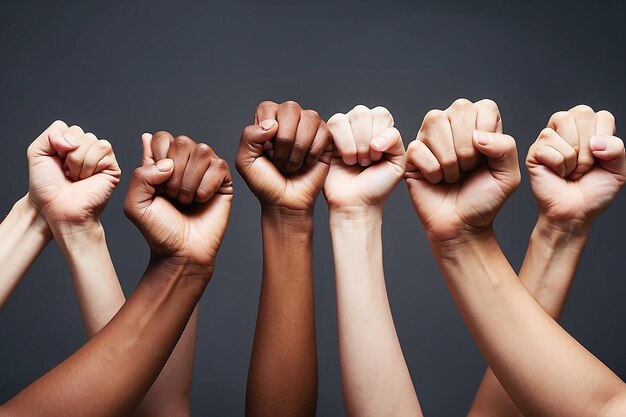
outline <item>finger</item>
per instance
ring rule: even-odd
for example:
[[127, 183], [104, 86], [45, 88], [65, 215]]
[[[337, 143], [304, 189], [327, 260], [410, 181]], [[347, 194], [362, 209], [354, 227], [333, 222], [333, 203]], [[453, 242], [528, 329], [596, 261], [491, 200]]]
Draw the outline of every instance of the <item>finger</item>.
[[67, 152], [75, 149], [78, 145], [68, 142], [63, 136], [63, 132], [68, 129], [67, 125], [62, 121], [56, 120], [29, 145], [27, 155], [30, 157], [38, 155], [47, 156], [53, 156], [58, 155], [62, 158], [65, 158]]
[[[266, 119], [257, 124], [248, 126], [243, 130], [236, 158], [236, 167], [240, 174], [243, 174], [247, 168], [257, 159], [263, 157], [264, 149], [265, 144], [269, 142], [276, 134], [278, 126], [277, 120], [271, 119]], [[269, 164], [272, 163], [266, 158], [262, 158]], [[268, 153], [271, 152], [271, 148], [269, 148]]]
[[453, 138], [454, 148], [460, 169], [466, 171], [471, 170], [477, 166], [479, 153], [472, 144], [472, 136], [477, 123], [477, 111], [473, 104], [468, 100], [464, 99], [457, 99], [446, 112], [449, 120]]
[[302, 165], [316, 136], [321, 120], [317, 112], [310, 110], [303, 110], [301, 113], [300, 119], [295, 136], [295, 140], [292, 147], [285, 169], [286, 173], [294, 173], [298, 171]]
[[597, 112], [596, 126], [596, 130], [595, 134], [599, 136], [611, 136], [615, 135], [616, 130], [616, 126], [615, 117], [609, 112], [605, 110]]
[[[378, 136], [388, 128], [393, 127], [394, 123], [393, 118], [391, 114], [386, 108], [381, 106], [377, 106], [371, 110], [372, 116], [372, 136]], [[370, 147], [370, 157], [373, 162], [377, 161], [381, 159], [383, 155], [382, 153], [375, 150]]]
[[152, 136], [151, 145], [153, 160], [157, 161], [161, 159], [167, 158], [167, 157], [171, 143], [174, 141], [174, 137], [170, 133], [166, 131], [158, 131]]
[[372, 137], [372, 131], [373, 123], [371, 110], [363, 105], [357, 105], [347, 114], [356, 146], [358, 163], [362, 166], [367, 166], [371, 164], [371, 161], [369, 153], [370, 149], [369, 144]]
[[[434, 184], [441, 182], [443, 179], [443, 172], [438, 160], [429, 148], [422, 142], [417, 140], [416, 140], [411, 143], [407, 152], [407, 165], [414, 167], [425, 179]], [[419, 179], [419, 177], [411, 176], [408, 177]]]
[[446, 113], [440, 110], [431, 110], [425, 117], [420, 131], [417, 138], [423, 142], [432, 152], [438, 160], [443, 172], [444, 180], [449, 183], [453, 183], [459, 180], [460, 176], [459, 166], [456, 155], [450, 122]]
[[301, 114], [301, 107], [296, 103], [292, 101], [287, 101], [279, 105], [277, 113], [278, 129], [273, 145], [273, 162], [280, 171], [284, 171], [293, 146]]
[[97, 172], [96, 170], [100, 162], [105, 156], [113, 154], [112, 145], [106, 140], [99, 140], [93, 144], [85, 156], [83, 164], [79, 176], [80, 179], [84, 179], [90, 177]]
[[256, 108], [254, 120], [254, 124], [258, 124], [261, 121], [270, 119], [271, 120], [277, 120], [277, 116], [278, 104], [272, 101], [263, 101]]
[[232, 194], [232, 179], [228, 165], [224, 160], [216, 156], [215, 156], [210, 159], [210, 164], [203, 174], [201, 181], [197, 189], [195, 199], [196, 201], [201, 203], [209, 201], [215, 194]]
[[[538, 162], [547, 166], [560, 176], [564, 178], [570, 176], [577, 166], [577, 162], [578, 154], [574, 148], [551, 128], [546, 128], [541, 131], [533, 148], [537, 157]], [[543, 158], [543, 161], [538, 158]]]
[[80, 175], [84, 161], [86, 155], [89, 151], [98, 141], [97, 137], [91, 133], [86, 133], [79, 137], [74, 136], [73, 139], [79, 146], [74, 150], [67, 153], [64, 166], [69, 172], [69, 177], [75, 181], [80, 179]]
[[349, 119], [347, 115], [341, 113], [337, 113], [330, 118], [327, 124], [330, 130], [334, 144], [344, 163], [348, 165], [353, 165], [357, 163], [357, 149]]
[[[317, 130], [315, 137], [304, 162], [308, 165], [312, 165], [321, 158], [325, 151], [329, 146], [331, 142], [331, 135], [328, 126], [323, 122], [321, 122]], [[322, 162], [328, 163], [329, 159]]]
[[155, 163], [152, 149], [152, 141], [153, 135], [149, 133], [143, 133], [141, 137], [142, 143], [142, 165], [147, 165]]
[[195, 142], [188, 137], [183, 135], [182, 135], [175, 138], [171, 144], [166, 158], [172, 159], [174, 163], [173, 173], [166, 183], [164, 185], [164, 190], [166, 195], [171, 198], [177, 198], [179, 194], [182, 181], [191, 152], [195, 146]]
[[571, 146], [572, 146], [577, 153], [580, 149], [579, 139], [575, 119], [573, 113], [564, 111], [560, 111], [553, 114], [548, 121], [547, 127], [553, 130]]
[[171, 175], [173, 171], [174, 164], [171, 159], [162, 159], [155, 164], [138, 167], [134, 171], [124, 205], [124, 211], [128, 218], [134, 222], [140, 217], [143, 210], [149, 206], [154, 196], [156, 191], [155, 187], [165, 182]]
[[476, 123], [476, 130], [498, 133], [502, 133], [502, 121], [499, 109], [497, 105], [493, 100], [487, 99], [482, 99], [475, 103], [475, 106], [477, 110]]
[[590, 138], [590, 149], [595, 157], [600, 160], [600, 165], [606, 170], [614, 174], [620, 175], [626, 178], [626, 155], [624, 149], [624, 143], [620, 138], [613, 136], [603, 136], [595, 135]]
[[196, 197], [197, 191], [205, 173], [211, 162], [211, 160], [215, 155], [214, 151], [207, 145], [203, 143], [198, 143], [192, 150], [190, 154], [188, 163], [184, 172], [178, 196], [178, 200], [183, 204], [190, 204]]
[[595, 135], [596, 127], [596, 121], [597, 117], [594, 111], [589, 106], [583, 105], [575, 106], [571, 111], [575, 114], [575, 122], [578, 134], [580, 149], [578, 153], [578, 161], [577, 166], [571, 176], [572, 180], [578, 178], [592, 168], [594, 164], [594, 160], [593, 155], [590, 150], [589, 143], [591, 136]]
[[488, 163], [492, 176], [500, 182], [505, 184], [509, 187], [507, 191], [512, 192], [519, 184], [521, 178], [515, 141], [511, 136], [503, 134], [487, 132], [475, 131], [473, 140], [476, 147], [479, 151], [488, 158]]

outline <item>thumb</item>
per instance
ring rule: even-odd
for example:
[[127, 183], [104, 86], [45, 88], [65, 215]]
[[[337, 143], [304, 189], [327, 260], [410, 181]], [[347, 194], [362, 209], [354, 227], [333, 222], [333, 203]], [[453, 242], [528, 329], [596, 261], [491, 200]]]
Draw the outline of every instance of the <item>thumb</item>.
[[499, 133], [492, 133], [478, 130], [474, 130], [473, 137], [473, 143], [475, 148], [482, 154], [488, 158], [488, 162], [492, 175], [495, 179], [506, 183], [515, 187], [519, 184], [521, 178], [515, 140], [511, 136]]
[[132, 177], [124, 206], [124, 212], [131, 220], [135, 220], [141, 212], [150, 205], [156, 192], [156, 186], [165, 182], [173, 174], [174, 161], [166, 158], [159, 161], [155, 164], [147, 165], [136, 168]]
[[594, 157], [598, 159], [601, 166], [606, 170], [612, 173], [626, 177], [626, 155], [623, 142], [620, 138], [613, 136], [601, 136], [597, 135], [590, 138], [590, 149]]
[[257, 158], [261, 157], [263, 153], [263, 145], [275, 136], [278, 128], [278, 121], [271, 119], [265, 119], [258, 124], [247, 126], [243, 131], [241, 137], [240, 145], [237, 157], [238, 164], [246, 164]]
[[53, 156], [57, 155], [64, 157], [68, 152], [76, 149], [78, 145], [71, 142], [63, 136], [63, 132], [68, 129], [67, 124], [62, 121], [58, 120], [50, 125], [31, 145], [28, 153], [29, 157], [34, 156]]

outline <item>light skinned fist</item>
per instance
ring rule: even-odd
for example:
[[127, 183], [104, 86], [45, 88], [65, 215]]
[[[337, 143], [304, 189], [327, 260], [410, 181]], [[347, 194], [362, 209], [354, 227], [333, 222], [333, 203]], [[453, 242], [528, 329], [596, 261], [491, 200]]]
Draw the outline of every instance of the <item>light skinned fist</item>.
[[515, 142], [512, 137], [502, 134], [502, 123], [497, 105], [492, 100], [483, 100], [473, 103], [464, 99], [458, 99], [446, 111], [432, 110], [425, 117], [416, 139], [409, 146], [407, 152], [408, 162], [405, 176], [412, 201], [431, 241], [443, 241], [455, 239], [465, 233], [473, 233], [490, 227], [498, 211], [519, 185], [521, 179]]
[[62, 233], [70, 233], [99, 224], [99, 218], [121, 176], [121, 171], [109, 142], [105, 140], [99, 140], [93, 133], [86, 133], [78, 126], [68, 127], [63, 121], [54, 121], [29, 147], [27, 153], [29, 168], [29, 198], [33, 206], [45, 219], [52, 230]]
[[368, 108], [359, 104], [346, 114], [339, 113], [332, 116], [328, 122], [335, 148], [332, 155], [330, 171], [324, 187], [324, 194], [330, 209], [357, 207], [372, 207], [381, 210], [384, 203], [404, 174], [405, 166], [405, 150], [400, 133], [394, 126], [393, 118], [388, 110], [383, 107]]
[[279, 104], [269, 101], [264, 101], [257, 107], [254, 118], [254, 124], [246, 127], [243, 131], [236, 159], [236, 166], [238, 171], [262, 205], [297, 210], [312, 210], [328, 172], [330, 159], [329, 151], [330, 135], [328, 128], [316, 111], [302, 109], [297, 103], [290, 101]]
[[626, 182], [626, 157], [623, 141], [615, 136], [615, 120], [611, 113], [604, 111], [594, 112], [589, 106], [579, 105], [569, 110], [555, 113], [550, 119], [546, 128], [542, 130], [534, 144], [530, 147], [526, 160], [533, 192], [538, 202], [541, 214], [551, 221], [560, 223], [579, 223], [588, 224], [599, 214], [607, 208]]
[[233, 195], [232, 178], [227, 163], [216, 155], [208, 145], [201, 143], [197, 144], [191, 139], [185, 136], [174, 138], [167, 132], [158, 132], [153, 135], [147, 134], [142, 135], [143, 155], [142, 166], [134, 171], [124, 207], [125, 214], [140, 230], [150, 246], [153, 256], [177, 258], [194, 265], [205, 267], [212, 273], [216, 256], [226, 229]]

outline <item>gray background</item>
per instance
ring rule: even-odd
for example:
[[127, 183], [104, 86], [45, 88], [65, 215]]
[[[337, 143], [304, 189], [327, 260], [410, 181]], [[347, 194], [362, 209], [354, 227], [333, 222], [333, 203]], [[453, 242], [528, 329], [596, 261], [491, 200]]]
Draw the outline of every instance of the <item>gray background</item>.
[[[145, 268], [148, 250], [138, 231], [124, 218], [121, 207], [130, 174], [140, 159], [140, 133], [165, 129], [210, 143], [226, 160], [233, 161], [240, 131], [251, 119], [256, 104], [263, 99], [295, 100], [327, 117], [358, 104], [388, 106], [406, 143], [413, 139], [425, 113], [432, 108], [445, 108], [456, 98], [492, 98], [500, 105], [506, 130], [518, 140], [521, 158], [553, 112], [581, 103], [612, 111], [619, 123], [626, 118], [625, 79], [626, 4], [617, 1], [582, 4], [543, 2], [510, 3], [355, 1], [230, 1], [218, 2], [41, 2], [0, 2], [0, 119], [3, 160], [0, 165], [2, 217], [27, 190], [26, 146], [57, 117], [112, 141], [124, 176], [103, 218], [114, 263], [128, 295]], [[385, 263], [390, 298], [400, 339], [425, 413], [429, 416], [461, 416], [469, 407], [485, 366], [449, 296], [409, 201], [405, 187], [401, 184], [386, 205], [384, 235]], [[242, 416], [246, 376], [255, 322], [260, 283], [261, 253], [258, 204], [239, 176], [229, 229], [219, 256], [217, 270], [201, 302], [198, 349], [194, 379], [193, 408], [194, 415]], [[53, 242], [31, 269], [0, 315], [0, 401], [5, 401], [81, 346], [86, 341], [67, 267]], [[562, 322], [568, 331], [622, 377], [626, 376], [624, 321], [626, 314], [624, 271], [625, 195], [621, 195], [608, 211], [597, 220]], [[315, 266], [318, 340], [320, 374], [318, 416], [343, 416], [338, 364], [335, 298], [326, 206], [321, 197], [316, 212]], [[523, 185], [501, 212], [496, 222], [501, 244], [515, 268], [521, 261], [537, 212], [525, 175]]]

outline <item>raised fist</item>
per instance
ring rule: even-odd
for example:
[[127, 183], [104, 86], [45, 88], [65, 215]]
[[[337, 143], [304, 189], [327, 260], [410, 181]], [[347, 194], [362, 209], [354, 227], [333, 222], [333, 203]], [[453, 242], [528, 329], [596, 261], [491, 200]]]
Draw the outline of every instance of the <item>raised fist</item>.
[[99, 218], [120, 178], [121, 173], [110, 143], [105, 140], [99, 140], [93, 133], [86, 133], [78, 126], [68, 127], [63, 121], [54, 121], [29, 147], [27, 153], [29, 168], [29, 199], [37, 211], [42, 215], [53, 230], [60, 230], [62, 234], [69, 228], [86, 228], [98, 223]]
[[383, 107], [368, 108], [359, 104], [346, 114], [336, 113], [328, 121], [335, 147], [332, 157], [330, 171], [324, 187], [324, 194], [330, 208], [359, 207], [382, 207], [385, 201], [404, 174], [405, 166], [405, 151], [400, 133], [393, 125], [393, 118], [387, 109]]
[[263, 206], [272, 206], [300, 210], [311, 210], [322, 187], [329, 169], [330, 155], [326, 152], [330, 142], [330, 136], [327, 126], [314, 110], [303, 110], [297, 103], [290, 101], [279, 104], [269, 101], [263, 101], [257, 108], [254, 119], [254, 124], [246, 127], [243, 131], [236, 159], [236, 166], [238, 171]]
[[[191, 139], [185, 136], [180, 136], [174, 139], [168, 132], [158, 132], [154, 135], [146, 134], [142, 135], [143, 155], [142, 166], [135, 170], [125, 202], [124, 211], [129, 218], [141, 231], [151, 248], [153, 255], [161, 257], [173, 257], [180, 258], [193, 264], [213, 269], [216, 255], [222, 241], [227, 224], [233, 194], [232, 179], [227, 163], [218, 157], [208, 145], [201, 143], [197, 144]], [[158, 193], [157, 188], [165, 190]]]
[[608, 111], [594, 112], [589, 106], [579, 105], [566, 112], [557, 112], [549, 120], [548, 127], [542, 130], [536, 141], [529, 150], [526, 161], [530, 177], [532, 189], [539, 204], [541, 214], [553, 221], [565, 222], [576, 221], [589, 222], [607, 208], [626, 182], [626, 156], [622, 140], [614, 136], [615, 130], [615, 119]]
[[497, 105], [492, 100], [483, 100], [473, 103], [464, 99], [458, 99], [445, 111], [431, 110], [425, 117], [416, 139], [409, 145], [407, 169], [405, 176], [413, 204], [431, 241], [441, 241], [456, 238], [465, 231], [472, 232], [491, 226], [498, 211], [520, 183], [520, 174], [515, 141], [512, 137], [502, 134], [502, 123]]

